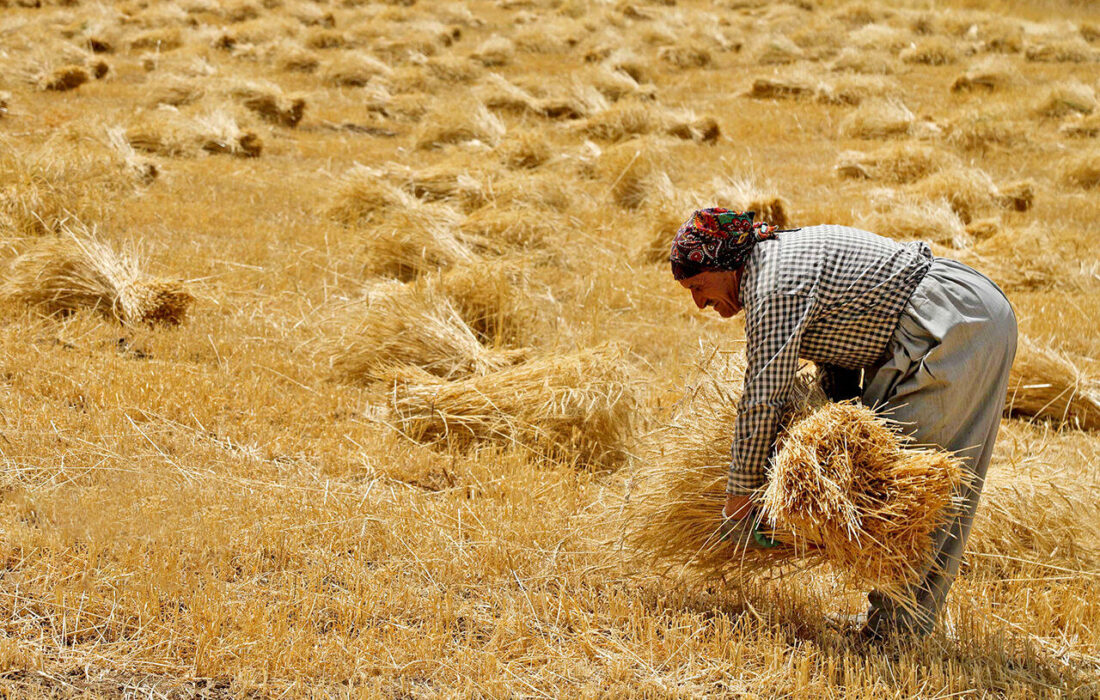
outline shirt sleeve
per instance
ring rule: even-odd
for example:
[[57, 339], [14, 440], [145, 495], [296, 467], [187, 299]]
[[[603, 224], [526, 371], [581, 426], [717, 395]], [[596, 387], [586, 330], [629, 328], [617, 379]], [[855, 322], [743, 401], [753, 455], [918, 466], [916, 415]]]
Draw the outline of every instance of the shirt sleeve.
[[762, 298], [746, 315], [746, 346], [747, 364], [744, 389], [738, 408], [732, 448], [732, 460], [727, 481], [727, 493], [734, 495], [748, 495], [766, 483], [769, 457], [774, 447], [783, 407], [796, 377], [801, 340], [814, 306], [813, 297], [794, 294], [775, 294]]

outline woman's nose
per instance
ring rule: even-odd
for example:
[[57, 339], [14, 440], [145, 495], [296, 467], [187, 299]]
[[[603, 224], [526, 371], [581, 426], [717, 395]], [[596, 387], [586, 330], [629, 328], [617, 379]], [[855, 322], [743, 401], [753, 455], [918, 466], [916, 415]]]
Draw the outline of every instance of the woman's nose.
[[700, 293], [696, 290], [692, 290], [692, 297], [694, 302], [700, 310], [705, 308], [705, 301]]

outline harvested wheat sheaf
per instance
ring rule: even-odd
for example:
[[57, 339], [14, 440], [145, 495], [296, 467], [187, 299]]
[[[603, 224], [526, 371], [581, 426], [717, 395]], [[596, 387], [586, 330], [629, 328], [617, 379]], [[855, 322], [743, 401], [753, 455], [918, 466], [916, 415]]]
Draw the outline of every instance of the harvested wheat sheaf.
[[902, 184], [917, 181], [943, 168], [952, 158], [942, 151], [930, 145], [917, 142], [900, 142], [882, 147], [871, 152], [848, 151], [840, 154], [835, 170], [840, 177], [870, 179], [890, 183]]
[[856, 586], [872, 585], [881, 590], [903, 587], [914, 579], [931, 556], [931, 534], [958, 506], [957, 498], [967, 474], [958, 460], [945, 452], [913, 448], [870, 409], [852, 404], [830, 404], [793, 423], [782, 439], [769, 482], [761, 501], [769, 524], [781, 531], [792, 532], [794, 546], [820, 549], [823, 556], [840, 575]]
[[929, 554], [930, 534], [956, 504], [956, 492], [963, 483], [962, 466], [946, 454], [911, 448], [880, 418], [867, 409], [849, 404], [827, 404], [812, 372], [802, 372], [783, 421], [785, 426], [770, 483], [760, 495], [765, 516], [780, 547], [764, 550], [750, 550], [731, 558], [731, 548], [717, 537], [729, 458], [729, 431], [736, 418], [736, 391], [743, 369], [739, 361], [719, 362], [721, 377], [710, 373], [694, 390], [671, 423], [651, 437], [643, 462], [629, 473], [631, 489], [623, 516], [623, 545], [644, 563], [689, 571], [705, 578], [729, 575], [735, 578], [827, 562], [847, 582], [856, 587], [897, 588], [913, 578], [914, 568]]
[[194, 298], [179, 282], [157, 278], [143, 273], [138, 262], [133, 256], [117, 253], [104, 243], [89, 235], [83, 235], [66, 229], [60, 237], [43, 241], [14, 260], [0, 288], [0, 296], [35, 307], [49, 314], [64, 314], [83, 309], [91, 309], [125, 323], [164, 323], [176, 325], [182, 322]]
[[1018, 339], [1016, 356], [1011, 370], [1005, 411], [1007, 415], [1032, 416], [1094, 430], [1100, 429], [1100, 381], [1086, 376], [1067, 355], [1022, 335]]
[[365, 385], [385, 379], [397, 367], [412, 366], [430, 376], [448, 378], [484, 373], [506, 365], [510, 360], [508, 356], [483, 346], [447, 297], [430, 288], [408, 286], [399, 282], [384, 282], [370, 290], [364, 298], [343, 307], [323, 324], [321, 338], [315, 348], [316, 357], [325, 362], [336, 377], [351, 383]]
[[174, 110], [165, 108], [150, 111], [138, 116], [136, 122], [126, 130], [126, 139], [134, 149], [164, 156], [193, 157], [204, 153], [223, 154], [247, 158], [259, 157], [264, 146], [261, 139], [254, 131], [242, 129], [235, 118], [227, 112], [219, 110], [193, 117], [185, 116]]
[[484, 375], [453, 382], [433, 379], [420, 372], [398, 371], [392, 374], [391, 407], [398, 426], [404, 434], [422, 442], [443, 441], [451, 445], [468, 446], [487, 441], [521, 445], [541, 455], [593, 467], [616, 467], [626, 455], [637, 404], [634, 374], [624, 350], [616, 345], [605, 345], [582, 351], [550, 355]]

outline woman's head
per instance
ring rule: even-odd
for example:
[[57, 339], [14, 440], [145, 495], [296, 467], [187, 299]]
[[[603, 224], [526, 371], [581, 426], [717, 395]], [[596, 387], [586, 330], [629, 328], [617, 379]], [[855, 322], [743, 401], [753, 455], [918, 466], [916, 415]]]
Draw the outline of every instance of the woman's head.
[[763, 222], [753, 223], [755, 212], [739, 212], [717, 207], [698, 210], [679, 228], [673, 240], [670, 259], [673, 275], [679, 282], [709, 270], [735, 271], [741, 268], [758, 240], [774, 237], [775, 227]]
[[728, 318], [734, 316], [741, 310], [740, 285], [744, 264], [758, 240], [774, 237], [775, 227], [762, 222], [754, 223], [754, 212], [740, 212], [719, 208], [697, 210], [678, 230], [672, 244], [670, 259], [673, 276], [680, 284], [691, 292], [694, 303], [702, 310], [712, 305], [721, 317]]

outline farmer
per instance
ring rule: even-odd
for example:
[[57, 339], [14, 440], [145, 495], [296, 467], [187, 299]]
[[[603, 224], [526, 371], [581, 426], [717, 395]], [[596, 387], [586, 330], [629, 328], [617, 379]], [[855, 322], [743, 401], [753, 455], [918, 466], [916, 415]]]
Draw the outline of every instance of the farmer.
[[835, 400], [857, 397], [894, 421], [920, 444], [934, 445], [956, 453], [975, 477], [965, 492], [962, 512], [933, 533], [934, 560], [916, 563], [923, 575], [902, 600], [872, 590], [862, 638], [880, 639], [900, 634], [925, 634], [932, 631], [960, 562], [998, 430], [1017, 339], [1016, 321], [1008, 300], [992, 281], [961, 263], [933, 256], [925, 242], [900, 243], [853, 227], [826, 225], [781, 231], [766, 223], [754, 222], [754, 213], [714, 208], [696, 211], [675, 234], [670, 257], [672, 272], [700, 309], [711, 307], [725, 319], [745, 310], [747, 368], [736, 420], [722, 525], [726, 535], [745, 548], [769, 544], [756, 529], [760, 517], [751, 495], [766, 482], [770, 456], [774, 453], [781, 411], [794, 382], [800, 357], [822, 367], [826, 392]]

